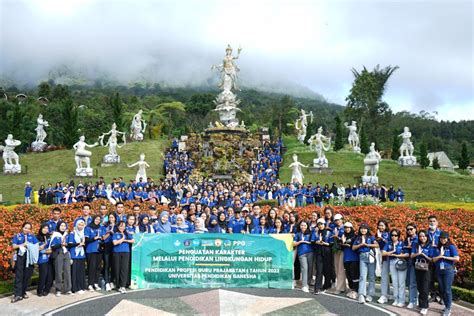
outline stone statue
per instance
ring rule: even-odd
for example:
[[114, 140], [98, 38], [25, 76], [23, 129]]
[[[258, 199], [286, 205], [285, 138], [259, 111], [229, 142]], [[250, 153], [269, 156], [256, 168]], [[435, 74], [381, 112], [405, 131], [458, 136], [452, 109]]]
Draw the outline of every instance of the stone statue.
[[135, 141], [142, 141], [144, 136], [143, 134], [145, 131], [147, 123], [142, 119], [142, 115], [143, 111], [141, 110], [140, 109], [138, 113], [134, 115], [131, 125], [131, 139]]
[[0, 150], [3, 150], [3, 155], [4, 165], [3, 170], [4, 174], [14, 174], [21, 173], [21, 166], [19, 163], [19, 157], [17, 153], [15, 153], [14, 149], [21, 144], [21, 141], [13, 139], [13, 135], [9, 133], [5, 142], [5, 146], [0, 146]]
[[309, 167], [299, 162], [296, 154], [293, 154], [293, 161], [289, 166], [292, 170], [292, 174], [291, 179], [292, 183], [295, 179], [297, 183], [302, 184], [303, 184], [303, 179], [304, 177], [301, 166], [306, 168]]
[[400, 156], [398, 160], [399, 164], [402, 166], [414, 166], [417, 164], [416, 159], [417, 158], [413, 155], [414, 147], [411, 141], [411, 132], [410, 132], [408, 127], [404, 127], [404, 132], [397, 136], [402, 137], [403, 141], [402, 145], [400, 147]]
[[[366, 156], [364, 160], [364, 176], [362, 177], [362, 181], [363, 183], [378, 184], [378, 179], [377, 175], [379, 168], [379, 163], [381, 160], [381, 156], [375, 149], [375, 143], [371, 143], [369, 152]], [[370, 177], [368, 174], [370, 170]]]
[[347, 122], [344, 123], [344, 125], [349, 131], [348, 141], [354, 152], [359, 153], [360, 153], [359, 137], [357, 133], [357, 125], [356, 121], [352, 121], [352, 124], [350, 125], [349, 126]]
[[[103, 157], [103, 163], [108, 164], [113, 164], [120, 163], [120, 157], [117, 153], [116, 148], [122, 148], [126, 143], [126, 133], [124, 132], [117, 131], [115, 123], [112, 123], [112, 129], [108, 132], [102, 134], [99, 138], [99, 142], [102, 147], [108, 147], [109, 153]], [[123, 144], [121, 145], [118, 144], [118, 137], [122, 134], [122, 140]], [[104, 145], [104, 136], [110, 135], [106, 143]]]
[[304, 140], [306, 136], [308, 123], [307, 118], [309, 115], [312, 123], [313, 117], [313, 113], [307, 114], [306, 113], [304, 109], [301, 109], [301, 113], [298, 119], [296, 119], [295, 124], [295, 128], [297, 132], [297, 139], [302, 143], [304, 143]]
[[47, 121], [43, 119], [43, 115], [41, 114], [40, 113], [37, 119], [37, 124], [38, 124], [35, 130], [37, 134], [36, 136], [36, 140], [33, 142], [31, 147], [33, 151], [37, 152], [41, 152], [45, 150], [47, 146], [47, 145], [44, 141], [47, 135], [45, 131], [44, 127], [48, 127], [49, 125]]
[[139, 183], [141, 177], [144, 182], [147, 180], [146, 168], [149, 168], [150, 166], [145, 160], [145, 154], [143, 153], [141, 154], [140, 155], [140, 160], [130, 165], [131, 164], [127, 164], [128, 167], [131, 168], [137, 166], [138, 166], [138, 170], [136, 175], [136, 179], [137, 183]]
[[[79, 141], [72, 146], [75, 151], [76, 172], [76, 176], [89, 176], [89, 177], [93, 175], [93, 171], [90, 165], [90, 158], [92, 154], [90, 151], [86, 150], [87, 147], [91, 148], [95, 147], [100, 144], [96, 143], [90, 145], [85, 142], [85, 136], [80, 136]], [[85, 162], [85, 168], [83, 165]]]
[[[331, 138], [325, 137], [327, 136], [322, 135], [323, 128], [319, 127], [316, 134], [312, 135], [308, 141], [309, 145], [314, 147], [315, 152], [316, 150], [317, 158], [313, 160], [313, 163], [314, 167], [327, 168], [328, 168], [328, 161], [326, 157], [325, 156], [325, 151], [329, 151], [331, 143]], [[327, 146], [326, 148], [325, 143], [326, 141]]]
[[218, 86], [222, 91], [216, 98], [213, 103], [217, 105], [215, 111], [219, 113], [220, 122], [226, 127], [239, 128], [239, 120], [236, 118], [237, 112], [242, 111], [237, 107], [240, 102], [232, 91], [233, 90], [238, 91], [237, 82], [239, 69], [234, 60], [239, 59], [241, 48], [238, 49], [237, 57], [232, 55], [232, 49], [229, 44], [226, 49], [226, 54], [221, 65], [213, 65], [210, 69], [218, 69], [221, 74], [221, 80]]

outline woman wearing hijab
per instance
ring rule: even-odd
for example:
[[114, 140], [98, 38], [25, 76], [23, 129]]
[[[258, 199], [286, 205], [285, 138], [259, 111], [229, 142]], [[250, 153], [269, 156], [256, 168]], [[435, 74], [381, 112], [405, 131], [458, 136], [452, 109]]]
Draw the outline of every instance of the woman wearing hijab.
[[208, 230], [205, 226], [205, 222], [203, 218], [199, 217], [197, 219], [196, 217], [194, 224], [195, 222], [195, 228], [194, 233], [200, 233], [198, 234], [207, 233], [208, 231]]
[[164, 212], [161, 212], [157, 221], [155, 225], [154, 224], [154, 229], [155, 233], [171, 233], [171, 224], [169, 220], [169, 213], [166, 211], [162, 211]]
[[139, 216], [139, 220], [138, 231], [136, 232], [143, 233], [154, 233], [153, 227], [149, 222], [149, 215], [147, 214], [142, 214]]
[[37, 296], [47, 296], [50, 291], [49, 284], [52, 284], [53, 275], [54, 271], [53, 269], [53, 265], [49, 263], [49, 259], [51, 251], [50, 246], [50, 241], [49, 226], [47, 222], [41, 224], [40, 228], [36, 237], [39, 242], [39, 256], [38, 260], [39, 280], [37, 290]]
[[67, 246], [70, 251], [72, 262], [72, 266], [71, 270], [72, 276], [72, 292], [74, 293], [83, 294], [86, 288], [85, 283], [85, 263], [86, 259], [85, 250], [85, 221], [81, 219], [78, 219], [75, 224], [74, 231], [69, 234], [67, 238]]
[[184, 215], [180, 214], [178, 214], [176, 218], [176, 224], [171, 226], [171, 232], [174, 233], [188, 233], [188, 230], [189, 228], [186, 222]]
[[50, 245], [52, 252], [51, 257], [54, 261], [55, 275], [55, 280], [56, 296], [60, 296], [62, 292], [68, 294], [68, 295], [72, 294], [71, 287], [71, 258], [69, 250], [66, 246], [67, 246], [67, 238], [68, 234], [67, 225], [65, 222], [60, 220], [56, 226], [56, 231], [52, 233]]
[[220, 228], [218, 224], [218, 217], [215, 215], [210, 215], [210, 218], [208, 228], [208, 232], [211, 233], [221, 233]]
[[112, 240], [113, 246], [113, 261], [114, 265], [115, 281], [118, 287], [118, 291], [123, 294], [127, 293], [125, 288], [128, 280], [128, 269], [130, 262], [129, 263], [130, 258], [129, 254], [130, 250], [130, 245], [134, 243], [134, 239], [125, 231], [126, 223], [122, 221], [117, 225], [117, 232], [113, 234]]
[[88, 272], [88, 287], [89, 291], [100, 290], [98, 283], [101, 263], [101, 256], [102, 258], [101, 249], [102, 236], [101, 231], [101, 215], [96, 215], [92, 217], [92, 221], [85, 229], [84, 236], [85, 234], [86, 252]]
[[226, 233], [227, 231], [228, 225], [226, 216], [224, 212], [219, 212], [218, 215], [218, 225], [221, 231], [219, 232], [222, 233]]

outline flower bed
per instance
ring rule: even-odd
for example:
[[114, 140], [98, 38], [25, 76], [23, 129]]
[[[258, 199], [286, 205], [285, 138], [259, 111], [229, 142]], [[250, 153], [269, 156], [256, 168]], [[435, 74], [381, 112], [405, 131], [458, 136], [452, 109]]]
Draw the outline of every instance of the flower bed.
[[[386, 219], [391, 227], [399, 228], [404, 232], [404, 227], [409, 223], [416, 223], [419, 229], [426, 229], [429, 215], [433, 214], [437, 216], [441, 229], [448, 231], [452, 240], [459, 250], [461, 261], [457, 264], [458, 272], [456, 279], [457, 283], [461, 284], [472, 275], [472, 260], [471, 255], [474, 251], [474, 212], [462, 209], [450, 210], [435, 210], [427, 208], [410, 209], [408, 205], [396, 205], [391, 207], [377, 206], [359, 206], [355, 207], [335, 206], [335, 211], [344, 215], [346, 221], [351, 221], [357, 229], [358, 225], [363, 222], [367, 222], [374, 230], [379, 219]], [[52, 206], [47, 208], [28, 205], [20, 205], [12, 209], [0, 208], [0, 279], [8, 279], [12, 276], [9, 269], [12, 253], [11, 240], [14, 235], [21, 231], [21, 226], [24, 221], [30, 221], [33, 225], [33, 232], [36, 233], [41, 222], [49, 219]], [[62, 219], [72, 225], [74, 219], [80, 215], [82, 203], [68, 205], [59, 205], [63, 210]], [[314, 206], [308, 206], [296, 209], [301, 218], [308, 219], [313, 211], [321, 213], [320, 209]], [[98, 210], [99, 206], [103, 201], [90, 203], [93, 210]], [[134, 203], [128, 202], [124, 206], [130, 211]], [[141, 204], [142, 211], [148, 210], [148, 204]], [[263, 212], [267, 212], [271, 208], [268, 206], [262, 206]], [[158, 212], [166, 207], [157, 205]]]

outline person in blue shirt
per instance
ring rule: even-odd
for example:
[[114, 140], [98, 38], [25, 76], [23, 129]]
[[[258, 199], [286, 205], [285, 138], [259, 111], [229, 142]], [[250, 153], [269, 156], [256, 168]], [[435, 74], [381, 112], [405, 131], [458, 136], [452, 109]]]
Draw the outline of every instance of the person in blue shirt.
[[240, 209], [236, 209], [234, 214], [235, 214], [234, 218], [230, 219], [228, 225], [228, 227], [229, 233], [238, 234], [240, 234], [245, 224], [245, 222], [243, 218], [241, 218], [241, 213]]
[[[407, 263], [406, 261], [409, 256], [409, 254], [404, 247], [404, 243], [400, 240], [401, 234], [400, 230], [396, 229], [392, 229], [390, 232], [391, 239], [392, 240], [386, 243], [382, 251], [382, 256], [388, 257], [389, 261], [390, 273], [392, 281], [394, 301], [392, 305], [399, 307], [405, 307], [405, 290], [407, 270]], [[406, 262], [404, 270], [399, 268], [398, 269], [397, 265], [401, 259]]]
[[268, 232], [271, 234], [283, 234], [288, 232], [283, 224], [283, 219], [280, 217], [275, 218], [274, 227], [269, 229], [271, 230]]
[[127, 289], [125, 289], [128, 279], [128, 270], [130, 256], [129, 255], [130, 249], [129, 245], [134, 243], [134, 239], [125, 231], [126, 223], [122, 221], [117, 226], [117, 232], [114, 233], [112, 238], [113, 248], [113, 257], [115, 280], [117, 284], [120, 293], [125, 294]]
[[115, 219], [117, 223], [121, 221], [126, 222], [127, 220], [127, 215], [125, 212], [125, 208], [123, 203], [122, 202], [118, 202], [116, 205]]
[[89, 291], [100, 290], [100, 288], [98, 284], [100, 271], [102, 254], [101, 251], [101, 247], [103, 232], [101, 222], [101, 215], [96, 215], [92, 217], [92, 222], [85, 228], [84, 237], [85, 235], [86, 251], [87, 262], [88, 272], [88, 287]]
[[176, 224], [172, 225], [171, 228], [171, 233], [187, 233], [189, 232], [189, 228], [186, 222], [185, 218], [183, 214], [178, 214], [176, 217]]
[[26, 251], [29, 243], [34, 244], [38, 243], [36, 236], [31, 233], [32, 227], [31, 223], [25, 222], [22, 226], [22, 232], [15, 235], [12, 240], [13, 249], [15, 252], [16, 259], [15, 264], [14, 295], [11, 303], [14, 303], [20, 300], [29, 298], [26, 291], [32, 275], [34, 266], [32, 265], [27, 265], [27, 256]]
[[[332, 262], [333, 255], [331, 249], [331, 247], [334, 242], [333, 234], [331, 228], [326, 228], [325, 219], [321, 218], [317, 220], [317, 229], [313, 230], [311, 238], [311, 242], [315, 245], [316, 267], [316, 279], [314, 291], [316, 295], [323, 293], [328, 289], [331, 288], [332, 274], [333, 267]], [[324, 278], [324, 285], [323, 282], [323, 276]]]
[[398, 189], [396, 193], [396, 201], [399, 202], [404, 202], [404, 197], [405, 195], [401, 187], [398, 187]]
[[421, 309], [420, 314], [423, 315], [427, 315], [429, 304], [428, 298], [429, 292], [430, 280], [431, 272], [430, 274], [431, 263], [433, 259], [434, 250], [429, 242], [427, 232], [423, 230], [418, 232], [418, 241], [412, 244], [411, 259], [414, 261], [415, 267], [417, 262], [422, 261], [428, 264], [427, 270], [415, 269], [415, 273], [418, 293], [418, 305]]
[[[406, 277], [409, 293], [409, 298], [407, 308], [410, 309], [414, 309], [416, 305], [418, 299], [418, 295], [415, 271], [414, 261], [409, 256], [408, 261], [407, 275]], [[406, 253], [411, 254], [413, 244], [418, 243], [417, 227], [414, 223], [410, 223], [406, 225], [406, 231], [407, 237], [404, 243], [404, 246]]]
[[86, 288], [85, 281], [85, 264], [86, 260], [85, 249], [85, 227], [86, 225], [84, 220], [78, 219], [75, 224], [73, 232], [69, 233], [67, 240], [67, 246], [70, 252], [72, 261], [71, 271], [72, 279], [72, 292], [74, 293], [83, 294]]
[[38, 280], [37, 295], [40, 296], [46, 296], [49, 294], [52, 283], [54, 272], [53, 265], [49, 263], [49, 259], [51, 251], [50, 244], [50, 240], [49, 227], [47, 222], [41, 224], [38, 233], [36, 237], [39, 242], [39, 250], [40, 250], [38, 259], [39, 281]]
[[116, 217], [115, 213], [110, 213], [108, 216], [108, 221], [105, 225], [101, 227], [101, 232], [103, 243], [103, 264], [104, 262], [103, 270], [104, 280], [106, 284], [106, 291], [109, 291], [115, 287], [113, 282], [114, 276], [112, 273], [112, 256], [113, 248], [112, 237], [116, 230]]
[[250, 234], [254, 231], [255, 225], [254, 227], [253, 219], [251, 215], [248, 215], [244, 217], [245, 224], [241, 232], [241, 233], [246, 234]]
[[[430, 243], [433, 248], [437, 248], [439, 242], [439, 238], [441, 231], [438, 227], [438, 221], [435, 215], [430, 215], [428, 218], [429, 227], [427, 231], [428, 239]], [[430, 274], [431, 272], [430, 281], [430, 301], [436, 301], [436, 298], [442, 296], [437, 290], [435, 286], [435, 282], [437, 279], [437, 275], [434, 268], [430, 270]]]
[[435, 248], [433, 256], [433, 261], [435, 264], [436, 271], [438, 278], [439, 285], [445, 307], [443, 311], [443, 316], [448, 316], [451, 314], [452, 296], [452, 285], [455, 273], [455, 264], [460, 259], [458, 251], [454, 244], [451, 243], [448, 232], [442, 231], [439, 237], [439, 245]]
[[[388, 301], [390, 287], [389, 280], [390, 282], [389, 262], [388, 257], [382, 257], [382, 261], [381, 266], [382, 266], [381, 273], [381, 295], [379, 299], [378, 298], [378, 303], [383, 304], [387, 303]], [[390, 242], [390, 233], [389, 226], [386, 220], [379, 220], [377, 224], [377, 230], [375, 236], [376, 241], [379, 245], [379, 249], [382, 250], [384, 249], [386, 243]]]
[[50, 257], [54, 262], [55, 276], [55, 280], [56, 296], [61, 296], [62, 292], [70, 295], [72, 294], [71, 287], [71, 260], [70, 253], [66, 246], [67, 246], [68, 226], [64, 221], [59, 221], [56, 226], [56, 230], [52, 233], [51, 238], [50, 245], [52, 252]]
[[220, 229], [220, 233], [227, 233], [228, 231], [228, 222], [226, 218], [226, 216], [224, 212], [219, 212], [218, 215], [218, 224]]
[[27, 204], [31, 204], [31, 196], [33, 189], [30, 183], [31, 182], [26, 182], [24, 193], [24, 203]]
[[[364, 304], [366, 301], [370, 303], [375, 292], [375, 253], [374, 249], [379, 247], [378, 243], [370, 233], [370, 229], [367, 223], [362, 223], [359, 227], [358, 234], [353, 243], [353, 250], [359, 252], [360, 273], [358, 295], [359, 293], [359, 303]], [[366, 287], [367, 279], [368, 281], [368, 291]]]
[[54, 207], [51, 212], [52, 214], [52, 218], [49, 220], [47, 222], [49, 228], [49, 232], [53, 232], [56, 231], [57, 223], [61, 221], [60, 217], [61, 215], [61, 208], [57, 207]]
[[138, 233], [154, 233], [153, 227], [151, 223], [150, 225], [149, 219], [149, 215], [147, 214], [141, 214], [139, 217], [139, 224], [136, 231]]
[[92, 221], [92, 217], [90, 216], [91, 208], [89, 204], [84, 204], [82, 207], [82, 215], [75, 219], [74, 224], [75, 227], [76, 225], [76, 224], [79, 220], [83, 220], [86, 226], [90, 224]]
[[265, 215], [261, 215], [259, 221], [259, 225], [253, 228], [251, 232], [253, 234], [255, 234], [266, 235], [270, 233], [270, 229], [267, 222], [267, 218]]
[[299, 259], [300, 263], [302, 279], [302, 291], [308, 293], [309, 291], [309, 285], [308, 281], [311, 280], [312, 269], [313, 259], [313, 246], [311, 242], [311, 232], [306, 222], [302, 221], [299, 226], [299, 230], [295, 235], [293, 240], [293, 246], [297, 251], [297, 255]]
[[346, 295], [353, 299], [357, 299], [357, 293], [359, 285], [359, 254], [352, 249], [352, 243], [356, 236], [354, 230], [352, 223], [346, 222], [344, 225], [344, 233], [341, 237], [341, 244], [343, 251], [344, 255], [343, 256], [345, 272], [349, 287], [351, 291]]
[[340, 214], [336, 214], [334, 217], [334, 228], [332, 228], [334, 241], [333, 254], [333, 263], [336, 280], [336, 282], [334, 290], [334, 294], [338, 294], [342, 293], [346, 291], [346, 278], [344, 266], [343, 254], [343, 250], [341, 244], [341, 239], [344, 233], [344, 229], [343, 216]]

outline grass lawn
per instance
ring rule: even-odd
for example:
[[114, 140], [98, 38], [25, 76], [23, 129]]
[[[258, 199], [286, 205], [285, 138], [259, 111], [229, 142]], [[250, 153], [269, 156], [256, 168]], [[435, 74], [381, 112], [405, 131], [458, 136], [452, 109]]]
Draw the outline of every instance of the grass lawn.
[[[20, 162], [22, 166], [22, 171], [28, 173], [18, 175], [0, 176], [0, 194], [3, 194], [3, 202], [17, 203], [23, 201], [24, 186], [27, 181], [30, 181], [34, 187], [34, 190], [38, 190], [41, 184], [47, 185], [50, 181], [54, 186], [57, 181], [62, 181], [67, 184], [73, 177], [77, 184], [80, 178], [74, 178], [75, 170], [74, 152], [71, 148], [70, 150], [60, 150], [43, 153], [33, 153], [25, 154], [20, 156]], [[117, 149], [118, 153], [121, 157], [121, 163], [117, 165], [106, 167], [101, 167], [101, 161], [104, 155], [108, 153], [108, 149], [103, 147], [97, 147], [90, 149], [92, 153], [91, 166], [97, 174], [97, 177], [103, 176], [108, 183], [115, 177], [122, 176], [126, 182], [135, 178], [137, 167], [132, 168], [128, 168], [127, 164], [135, 163], [139, 158], [140, 153], [145, 153], [146, 157], [145, 159], [150, 166], [146, 174], [156, 179], [162, 175], [163, 165], [163, 158], [162, 154], [168, 146], [168, 140], [149, 140], [141, 143], [134, 142], [126, 144], [123, 148]], [[83, 181], [96, 181], [95, 173], [92, 179], [83, 178]]]
[[[383, 160], [380, 164], [378, 176], [380, 184], [399, 186], [405, 191], [405, 196], [407, 201], [428, 201], [451, 202], [461, 202], [465, 199], [472, 201], [474, 200], [474, 177], [461, 175], [457, 173], [429, 169], [413, 168], [402, 168], [395, 161], [389, 160]], [[332, 175], [314, 174], [309, 173], [307, 169], [303, 168], [304, 178], [304, 183], [311, 182], [314, 184], [319, 181], [323, 185], [327, 183], [331, 186], [333, 182], [342, 183], [346, 186], [349, 184], [358, 184], [363, 174], [364, 168], [363, 160], [364, 155], [342, 150], [339, 152], [327, 152], [326, 156], [329, 162], [329, 166], [334, 171]], [[316, 153], [309, 150], [309, 146], [305, 146], [301, 144], [293, 137], [284, 137], [284, 144], [288, 149], [284, 156], [284, 165], [281, 169], [280, 177], [282, 181], [286, 182], [290, 181], [291, 175], [291, 171], [288, 167], [292, 160], [293, 153], [297, 153], [299, 161], [306, 165], [312, 165], [312, 160], [316, 157]]]

